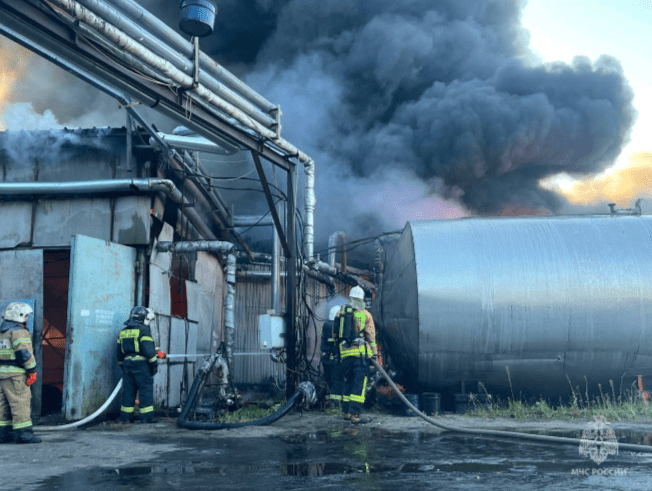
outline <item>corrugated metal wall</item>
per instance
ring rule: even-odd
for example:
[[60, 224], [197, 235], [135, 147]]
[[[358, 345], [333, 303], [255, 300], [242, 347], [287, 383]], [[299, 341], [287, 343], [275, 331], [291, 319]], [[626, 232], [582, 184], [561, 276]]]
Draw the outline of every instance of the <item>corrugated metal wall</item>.
[[[260, 384], [276, 384], [280, 386], [285, 383], [285, 365], [273, 361], [270, 356], [270, 350], [259, 348], [258, 316], [266, 313], [271, 307], [271, 282], [269, 278], [248, 278], [238, 274], [236, 286], [236, 304], [235, 319], [236, 337], [234, 351], [235, 355], [232, 370], [232, 379], [235, 385]], [[306, 304], [316, 316], [316, 320], [310, 319], [305, 329], [300, 329], [299, 341], [305, 339], [307, 360], [314, 368], [318, 370], [320, 357], [319, 344], [322, 324], [327, 314], [328, 293], [327, 286], [312, 278], [306, 277], [305, 294]], [[285, 276], [281, 278], [280, 292], [281, 314], [285, 314]], [[246, 265], [247, 271], [270, 271], [270, 265]], [[335, 291], [341, 296], [347, 291], [346, 286], [336, 281]], [[300, 306], [299, 310], [301, 318], [308, 318], [306, 307]]]

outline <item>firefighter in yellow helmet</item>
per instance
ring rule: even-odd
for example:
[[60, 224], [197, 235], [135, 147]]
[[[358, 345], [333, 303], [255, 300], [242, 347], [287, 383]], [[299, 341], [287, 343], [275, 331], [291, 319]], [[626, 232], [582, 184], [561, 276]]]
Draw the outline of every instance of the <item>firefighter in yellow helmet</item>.
[[140, 406], [139, 412], [141, 421], [145, 423], [155, 423], [159, 421], [153, 417], [153, 377], [158, 371], [157, 361], [159, 357], [151, 334], [150, 325], [155, 318], [153, 311], [142, 306], [137, 306], [132, 309], [129, 318], [126, 322], [118, 337], [116, 355], [123, 374], [123, 380], [121, 414], [122, 423], [134, 422], [135, 400], [138, 391]]
[[[34, 435], [32, 428], [31, 413], [31, 391], [30, 386], [37, 380], [36, 361], [34, 357], [31, 336], [27, 327], [29, 316], [33, 314], [33, 309], [27, 304], [20, 302], [11, 302], [5, 310], [0, 328], [0, 443], [7, 443], [13, 440], [17, 443], [41, 443], [41, 439]], [[12, 439], [12, 428], [14, 434]]]
[[365, 309], [364, 292], [361, 287], [355, 286], [349, 293], [349, 303], [341, 308], [334, 322], [339, 329], [338, 335], [340, 344], [340, 376], [343, 381], [343, 396], [342, 411], [345, 418], [356, 424], [362, 424], [371, 421], [361, 415], [365, 399], [369, 370], [369, 364], [368, 359], [377, 356], [374, 321], [370, 313]]

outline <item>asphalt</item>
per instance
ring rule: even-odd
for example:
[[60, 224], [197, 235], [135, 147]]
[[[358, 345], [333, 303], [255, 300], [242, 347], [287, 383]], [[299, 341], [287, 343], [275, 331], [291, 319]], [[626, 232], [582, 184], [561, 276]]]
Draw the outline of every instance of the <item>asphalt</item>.
[[[89, 428], [49, 432], [35, 431], [44, 441], [38, 445], [0, 444], [3, 457], [1, 489], [28, 491], [60, 489], [64, 491], [178, 489], [342, 489], [473, 489], [478, 486], [507, 490], [533, 486], [543, 489], [648, 489], [651, 476], [652, 454], [621, 453], [610, 457], [600, 466], [578, 452], [577, 446], [531, 444], [500, 439], [471, 437], [445, 432], [419, 418], [372, 412], [368, 414], [373, 420], [365, 425], [354, 425], [336, 416], [317, 411], [294, 411], [269, 426], [209, 431], [180, 429], [173, 418], [162, 418], [159, 423], [121, 425], [114, 421], [107, 421]], [[504, 429], [580, 437], [589, 421], [517, 421], [506, 419], [483, 419], [451, 414], [440, 417], [445, 424], [477, 428]], [[649, 444], [651, 423], [615, 423], [611, 425], [620, 441]]]

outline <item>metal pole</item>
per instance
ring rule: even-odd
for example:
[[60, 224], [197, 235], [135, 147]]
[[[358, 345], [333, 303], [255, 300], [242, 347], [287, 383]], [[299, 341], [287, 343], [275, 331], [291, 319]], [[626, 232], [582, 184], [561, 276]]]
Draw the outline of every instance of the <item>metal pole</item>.
[[290, 164], [287, 174], [287, 196], [286, 219], [286, 237], [288, 246], [286, 260], [287, 273], [286, 280], [286, 339], [287, 361], [286, 384], [286, 395], [289, 399], [294, 394], [296, 383], [296, 342], [297, 280], [296, 276], [297, 272], [296, 222], [296, 201], [295, 194], [296, 172], [296, 165]]
[[[271, 276], [272, 280], [271, 291], [271, 306], [275, 313], [280, 315], [280, 297], [279, 293], [280, 281], [280, 242], [278, 233], [275, 227], [272, 229], [273, 237], [273, 246], [272, 261]], [[276, 205], [278, 208], [276, 213], [280, 215], [280, 203]]]

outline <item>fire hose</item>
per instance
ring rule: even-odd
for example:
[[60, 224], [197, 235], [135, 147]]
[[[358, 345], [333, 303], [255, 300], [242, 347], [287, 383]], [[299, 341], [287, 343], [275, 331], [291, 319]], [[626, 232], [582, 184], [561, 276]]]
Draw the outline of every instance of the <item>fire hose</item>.
[[188, 421], [187, 418], [194, 407], [196, 399], [214, 363], [219, 355], [215, 354], [210, 359], [206, 360], [198, 370], [182, 410], [177, 419], [177, 426], [182, 428], [194, 430], [211, 430], [237, 428], [251, 426], [265, 426], [273, 423], [285, 415], [295, 406], [305, 401], [313, 405], [316, 401], [316, 392], [314, 386], [309, 382], [302, 382], [299, 386], [297, 391], [275, 412], [263, 418], [253, 421], [229, 423]]
[[[378, 364], [376, 360], [370, 359], [370, 361], [389, 384], [401, 400], [405, 404], [420, 417], [429, 423], [442, 429], [447, 431], [481, 436], [504, 437], [548, 443], [569, 444], [578, 445], [583, 441], [576, 438], [533, 434], [502, 430], [473, 429], [448, 425], [434, 419], [423, 413], [418, 409], [405, 397], [382, 367]], [[640, 452], [652, 453], [652, 446], [622, 443], [618, 443], [618, 448], [624, 450]]]

